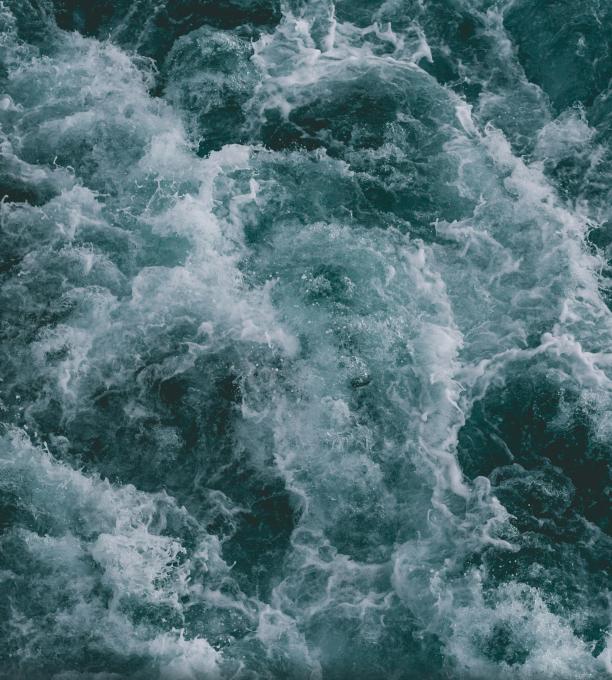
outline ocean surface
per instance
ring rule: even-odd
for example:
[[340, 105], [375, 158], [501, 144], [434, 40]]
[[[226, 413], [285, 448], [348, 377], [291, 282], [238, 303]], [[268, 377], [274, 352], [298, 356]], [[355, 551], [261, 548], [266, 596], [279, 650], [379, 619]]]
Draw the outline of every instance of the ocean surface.
[[604, 679], [612, 674], [610, 626], [610, 470], [612, 436], [612, 1], [597, 0], [0, 0], [0, 677], [4, 680], [479, 680]]

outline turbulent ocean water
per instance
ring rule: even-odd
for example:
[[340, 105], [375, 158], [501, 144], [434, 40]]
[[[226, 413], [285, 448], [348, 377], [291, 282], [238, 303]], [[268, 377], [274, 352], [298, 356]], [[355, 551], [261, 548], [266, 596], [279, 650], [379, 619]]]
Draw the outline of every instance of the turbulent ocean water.
[[611, 560], [609, 476], [612, 429], [612, 2], [603, 0], [0, 0], [0, 677], [4, 680], [201, 680], [604, 679], [612, 674], [609, 605]]

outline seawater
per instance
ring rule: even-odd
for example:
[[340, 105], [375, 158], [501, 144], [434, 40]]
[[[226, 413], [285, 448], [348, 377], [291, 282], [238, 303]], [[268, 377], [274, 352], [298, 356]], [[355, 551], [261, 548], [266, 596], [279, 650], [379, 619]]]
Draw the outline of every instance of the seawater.
[[0, 5], [0, 421], [0, 676], [11, 680], [394, 679], [579, 679], [608, 677], [612, 670], [609, 624], [609, 467], [612, 448], [612, 44], [612, 4], [605, 0], [1, 0]]

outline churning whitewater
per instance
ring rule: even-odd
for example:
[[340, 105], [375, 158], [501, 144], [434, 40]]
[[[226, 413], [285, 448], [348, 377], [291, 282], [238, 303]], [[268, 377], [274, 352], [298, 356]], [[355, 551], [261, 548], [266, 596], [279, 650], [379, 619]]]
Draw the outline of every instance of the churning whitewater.
[[611, 557], [609, 475], [612, 441], [612, 2], [597, 0], [0, 0], [0, 677], [4, 680], [280, 680], [603, 679], [612, 674], [608, 611]]

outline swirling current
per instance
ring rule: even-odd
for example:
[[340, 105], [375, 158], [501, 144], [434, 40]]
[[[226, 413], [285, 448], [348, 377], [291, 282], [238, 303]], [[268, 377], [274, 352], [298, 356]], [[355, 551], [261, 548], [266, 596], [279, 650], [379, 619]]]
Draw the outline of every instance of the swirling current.
[[609, 608], [611, 550], [609, 476], [612, 442], [612, 2], [598, 0], [0, 0], [0, 678], [9, 680], [402, 679], [600, 679], [612, 675]]

